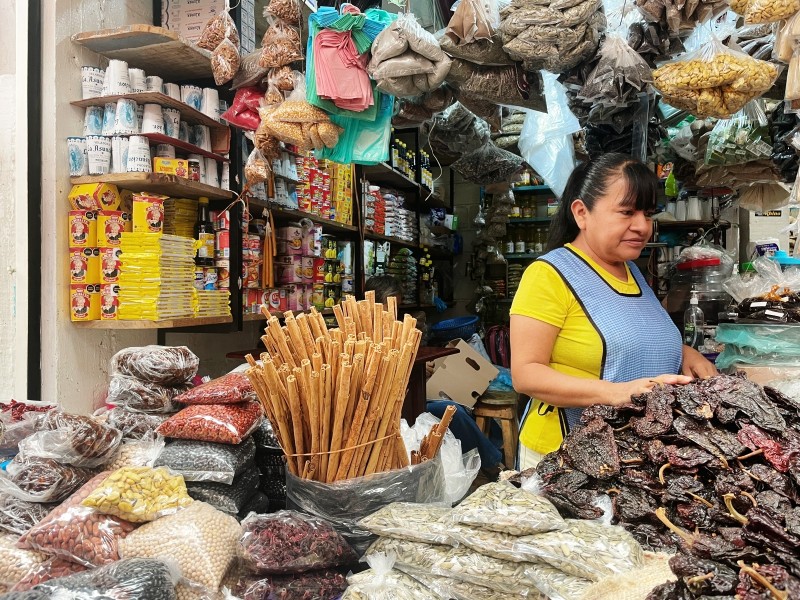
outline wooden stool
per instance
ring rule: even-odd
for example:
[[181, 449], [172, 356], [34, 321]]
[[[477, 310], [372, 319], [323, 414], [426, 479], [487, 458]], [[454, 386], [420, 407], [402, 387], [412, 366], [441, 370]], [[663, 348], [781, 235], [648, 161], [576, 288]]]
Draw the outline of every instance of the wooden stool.
[[518, 402], [518, 394], [514, 392], [489, 391], [482, 395], [472, 410], [478, 426], [488, 437], [492, 419], [497, 419], [501, 426], [503, 439], [504, 461], [507, 468], [514, 468], [519, 440], [519, 427], [517, 406]]

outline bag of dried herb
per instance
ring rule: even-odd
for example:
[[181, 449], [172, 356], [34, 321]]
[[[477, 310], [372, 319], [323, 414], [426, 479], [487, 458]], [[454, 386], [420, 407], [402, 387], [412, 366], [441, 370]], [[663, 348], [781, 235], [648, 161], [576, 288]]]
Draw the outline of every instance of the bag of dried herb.
[[466, 179], [478, 185], [488, 185], [511, 180], [512, 176], [521, 169], [524, 161], [520, 156], [499, 148], [494, 143], [489, 143], [474, 151], [461, 157], [450, 166]]
[[625, 39], [615, 34], [609, 34], [606, 38], [599, 52], [600, 58], [595, 68], [578, 94], [578, 98], [588, 102], [612, 105], [622, 105], [638, 102], [638, 94], [646, 91], [646, 87], [653, 81], [650, 68], [641, 56], [630, 47]]
[[496, 482], [482, 486], [444, 517], [443, 522], [452, 522], [475, 526], [513, 535], [524, 535], [551, 531], [563, 528], [565, 523], [555, 507], [545, 498], [517, 488], [506, 482]]
[[342, 537], [326, 521], [291, 511], [281, 511], [267, 515], [251, 514], [242, 523], [244, 532], [240, 541], [245, 564], [251, 572], [262, 574], [278, 574], [299, 573], [313, 570], [347, 566], [356, 562], [357, 558], [355, 554]]
[[434, 544], [451, 544], [452, 540], [449, 534], [450, 525], [440, 522], [452, 510], [438, 505], [396, 502], [382, 508], [362, 520], [358, 524], [376, 535]]
[[233, 589], [234, 594], [243, 600], [263, 600], [269, 598], [283, 598], [287, 599], [302, 598], [316, 599], [337, 598], [347, 587], [347, 581], [344, 575], [335, 571], [318, 571], [306, 573], [280, 576], [279, 575], [260, 578], [253, 576], [241, 577]]

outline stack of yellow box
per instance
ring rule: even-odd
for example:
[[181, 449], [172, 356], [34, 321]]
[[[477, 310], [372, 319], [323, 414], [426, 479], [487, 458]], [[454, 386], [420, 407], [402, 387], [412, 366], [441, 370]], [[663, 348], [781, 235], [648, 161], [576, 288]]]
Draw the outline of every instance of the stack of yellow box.
[[164, 201], [164, 233], [183, 237], [194, 238], [194, 227], [197, 220], [198, 210], [198, 202], [191, 199], [169, 198]]
[[330, 182], [331, 200], [331, 218], [339, 223], [352, 224], [352, 202], [353, 180], [353, 165], [349, 165], [331, 162], [328, 171], [331, 176]]
[[200, 317], [208, 317], [231, 316], [230, 299], [230, 293], [228, 289], [222, 289], [220, 290], [195, 290], [196, 295], [195, 316]]
[[124, 269], [120, 275], [119, 310], [119, 320], [153, 320], [177, 318], [189, 318], [195, 316], [194, 261], [194, 241], [188, 238], [170, 235], [136, 232], [124, 232], [122, 236], [121, 248], [124, 258]]

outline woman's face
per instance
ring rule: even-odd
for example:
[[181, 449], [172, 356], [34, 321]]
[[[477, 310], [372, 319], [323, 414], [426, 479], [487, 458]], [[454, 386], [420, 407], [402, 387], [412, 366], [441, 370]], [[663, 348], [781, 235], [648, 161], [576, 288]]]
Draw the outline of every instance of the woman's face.
[[572, 210], [585, 241], [597, 256], [608, 263], [614, 264], [637, 259], [652, 235], [652, 214], [635, 208], [626, 204], [627, 183], [623, 175], [613, 178], [605, 193], [600, 197], [590, 212], [580, 199], [573, 203]]

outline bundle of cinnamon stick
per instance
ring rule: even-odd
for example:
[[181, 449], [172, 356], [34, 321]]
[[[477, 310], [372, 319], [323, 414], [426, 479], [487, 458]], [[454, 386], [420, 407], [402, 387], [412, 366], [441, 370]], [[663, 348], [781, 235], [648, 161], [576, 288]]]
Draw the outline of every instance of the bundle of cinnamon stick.
[[397, 321], [397, 299], [389, 297], [387, 310], [375, 301], [374, 292], [367, 292], [365, 300], [358, 302], [348, 295], [341, 304], [333, 307], [338, 327], [329, 330], [321, 314], [315, 310], [295, 317], [291, 311], [284, 313], [285, 323], [282, 327], [278, 318], [265, 313], [269, 318], [262, 340], [268, 351], [261, 355], [261, 366], [250, 354], [247, 358], [250, 367], [247, 372], [287, 458], [287, 466], [295, 476], [329, 483], [407, 466], [410, 460], [399, 432], [401, 410], [413, 364], [422, 334], [416, 327], [416, 320], [407, 314], [402, 322]]
[[411, 464], [414, 465], [433, 459], [438, 453], [444, 441], [444, 436], [447, 431], [456, 411], [455, 406], [450, 405], [446, 409], [440, 422], [433, 426], [427, 435], [421, 440], [419, 451], [411, 451]]

